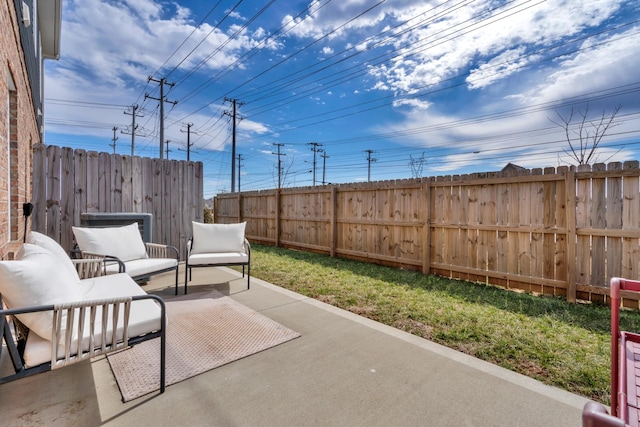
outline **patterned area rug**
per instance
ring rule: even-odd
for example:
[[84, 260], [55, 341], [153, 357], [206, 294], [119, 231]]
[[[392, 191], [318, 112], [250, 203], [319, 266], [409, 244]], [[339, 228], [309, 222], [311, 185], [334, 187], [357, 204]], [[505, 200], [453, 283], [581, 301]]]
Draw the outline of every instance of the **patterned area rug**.
[[[166, 386], [171, 385], [231, 362], [267, 349], [296, 338], [301, 335], [217, 292], [217, 291], [190, 295], [166, 303], [168, 321], [166, 357]], [[160, 342], [159, 338], [140, 343], [128, 349], [110, 354], [107, 357], [125, 402], [155, 391], [159, 389], [159, 354]]]

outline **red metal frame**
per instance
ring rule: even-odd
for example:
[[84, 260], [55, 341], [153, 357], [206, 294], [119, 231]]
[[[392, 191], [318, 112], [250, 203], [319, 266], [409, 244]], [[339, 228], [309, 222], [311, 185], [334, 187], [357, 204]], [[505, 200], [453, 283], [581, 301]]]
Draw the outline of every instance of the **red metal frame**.
[[620, 278], [612, 278], [610, 282], [611, 312], [611, 413], [631, 425], [639, 425], [639, 419], [638, 398], [640, 394], [640, 389], [636, 386], [638, 374], [636, 365], [640, 365], [640, 334], [620, 331], [619, 322], [619, 316], [621, 296], [621, 291], [640, 292], [640, 281]]

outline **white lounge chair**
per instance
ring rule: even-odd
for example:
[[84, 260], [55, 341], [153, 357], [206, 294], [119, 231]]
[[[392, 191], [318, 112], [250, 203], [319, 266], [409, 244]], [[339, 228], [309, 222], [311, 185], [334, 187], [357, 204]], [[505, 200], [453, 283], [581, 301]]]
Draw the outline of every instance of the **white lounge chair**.
[[247, 269], [246, 273], [248, 290], [250, 287], [250, 245], [245, 235], [246, 222], [231, 224], [211, 224], [192, 222], [192, 236], [188, 241], [186, 246], [185, 267], [185, 295], [187, 291], [187, 285], [191, 277], [191, 269], [197, 267], [238, 266], [242, 266], [243, 278], [245, 275], [245, 265]]
[[[39, 233], [31, 232], [29, 242], [24, 244], [18, 260], [0, 261], [0, 294], [7, 309], [0, 310], [0, 331], [14, 368], [14, 373], [0, 378], [0, 384], [38, 373], [63, 367], [151, 339], [160, 337], [160, 392], [165, 390], [165, 341], [166, 321], [165, 304], [158, 296], [146, 294], [128, 275], [122, 273], [105, 276], [96, 276], [104, 271], [100, 260], [71, 260], [55, 241]], [[80, 270], [89, 277], [80, 279], [74, 267], [74, 263], [80, 266]]]

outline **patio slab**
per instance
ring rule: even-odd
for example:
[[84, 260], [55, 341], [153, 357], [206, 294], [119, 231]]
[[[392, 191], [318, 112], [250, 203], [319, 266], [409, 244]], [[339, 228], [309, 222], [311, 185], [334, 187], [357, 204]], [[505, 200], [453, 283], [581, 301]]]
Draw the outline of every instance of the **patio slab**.
[[[49, 372], [0, 386], [0, 423], [5, 426], [49, 425], [54, 426], [170, 426], [177, 425], [200, 426], [451, 426], [581, 426], [581, 409], [588, 400], [420, 338], [253, 278], [250, 291], [237, 272], [226, 268], [194, 269], [189, 294], [214, 288], [303, 335], [299, 338], [168, 387], [163, 395], [156, 393], [122, 404], [117, 385], [105, 358], [99, 358], [56, 371]], [[144, 289], [170, 299], [173, 295], [172, 274], [148, 282]]]

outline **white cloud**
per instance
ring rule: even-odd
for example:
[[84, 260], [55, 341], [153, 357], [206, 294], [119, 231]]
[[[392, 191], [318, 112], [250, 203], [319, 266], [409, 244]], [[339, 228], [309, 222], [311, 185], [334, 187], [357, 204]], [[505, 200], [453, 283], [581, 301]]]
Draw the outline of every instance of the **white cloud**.
[[[637, 51], [640, 44], [640, 27], [634, 27], [625, 32], [610, 38], [601, 38], [596, 41], [585, 42], [582, 46], [583, 50], [572, 56], [560, 58], [554, 68], [549, 69], [548, 77], [543, 80], [534, 83], [529, 90], [522, 92], [523, 96], [533, 102], [546, 102], [550, 100], [569, 98], [584, 94], [594, 93], [598, 91], [619, 86], [637, 81], [636, 70], [640, 69], [640, 56]], [[637, 96], [629, 96], [628, 101], [638, 105]]]
[[393, 105], [394, 107], [409, 106], [414, 108], [417, 110], [427, 110], [431, 104], [430, 102], [426, 101], [422, 101], [417, 99], [407, 98], [403, 98], [394, 100]]
[[[185, 70], [197, 66], [215, 70], [225, 67], [236, 61], [238, 54], [260, 43], [265, 31], [259, 28], [255, 36], [245, 30], [241, 36], [230, 40], [228, 35], [206, 23], [197, 28], [192, 24], [190, 10], [179, 5], [165, 6], [150, 0], [129, 1], [124, 4], [113, 4], [97, 0], [65, 2], [62, 31], [62, 59], [56, 67], [74, 67], [79, 65], [89, 74], [96, 78], [122, 82], [128, 79], [142, 79], [162, 66], [167, 70], [178, 67]], [[229, 32], [234, 33], [240, 26], [231, 26]], [[278, 45], [272, 42], [268, 45], [274, 48]]]
[[[524, 1], [509, 4], [494, 10], [495, 2], [485, 0], [440, 16], [436, 8], [432, 14], [432, 20], [417, 28], [389, 42], [396, 48], [396, 58], [388, 64], [372, 67], [370, 73], [377, 78], [376, 88], [410, 93], [418, 88], [428, 87], [465, 72], [471, 67], [470, 87], [481, 88], [501, 80], [521, 70], [523, 66], [537, 57], [526, 57], [527, 53], [536, 48], [545, 47], [578, 33], [587, 27], [598, 25], [618, 9], [621, 1], [599, 0], [587, 0], [575, 1], [555, 0], [533, 5]], [[415, 13], [411, 8], [394, 12], [399, 21]], [[482, 61], [483, 65], [474, 66], [475, 61]], [[568, 13], [558, 13], [563, 10]]]
[[471, 71], [467, 81], [469, 88], [474, 89], [482, 88], [490, 85], [495, 82], [521, 70], [524, 67], [537, 58], [537, 56], [527, 57], [522, 56], [526, 49], [522, 46], [518, 48], [505, 51], [479, 66]]

